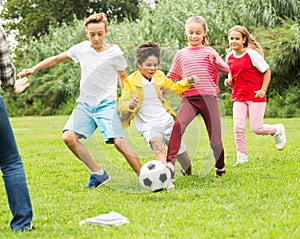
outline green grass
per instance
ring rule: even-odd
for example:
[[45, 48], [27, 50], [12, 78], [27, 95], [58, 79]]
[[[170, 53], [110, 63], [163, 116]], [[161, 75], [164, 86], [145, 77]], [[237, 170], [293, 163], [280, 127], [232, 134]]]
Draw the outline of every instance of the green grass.
[[[137, 178], [124, 159], [113, 146], [104, 144], [98, 133], [85, 142], [98, 163], [109, 171], [113, 179], [108, 185], [94, 190], [87, 190], [83, 188], [89, 178], [89, 172], [81, 162], [74, 157], [61, 140], [61, 131], [67, 119], [67, 116], [39, 117], [10, 118], [24, 163], [34, 211], [34, 221], [35, 231], [23, 233], [9, 231], [10, 213], [5, 195], [4, 186], [0, 187], [0, 238], [114, 238], [218, 238], [300, 238], [300, 179], [300, 151], [300, 119], [265, 119], [265, 123], [283, 122], [286, 128], [288, 142], [285, 149], [281, 152], [277, 150], [271, 137], [254, 135], [248, 128], [247, 135], [249, 160], [247, 164], [236, 166], [235, 149], [232, 126], [232, 118], [224, 118], [224, 140], [227, 174], [220, 180], [216, 180], [213, 169], [206, 175], [200, 174], [206, 163], [210, 164], [207, 137], [201, 118], [189, 127], [184, 137], [185, 142], [193, 161], [195, 176], [185, 178], [177, 173], [176, 190], [171, 192], [146, 193], [140, 189]], [[80, 220], [106, 213], [113, 211], [120, 213], [129, 219], [130, 223], [116, 227], [102, 226], [79, 225]], [[140, 136], [132, 128], [126, 133], [129, 141], [140, 155], [143, 162], [153, 158], [153, 154]]]

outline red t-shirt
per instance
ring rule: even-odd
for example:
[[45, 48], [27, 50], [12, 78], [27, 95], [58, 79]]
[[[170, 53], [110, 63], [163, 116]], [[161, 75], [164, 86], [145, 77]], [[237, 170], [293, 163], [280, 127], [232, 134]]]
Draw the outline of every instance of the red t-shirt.
[[264, 72], [270, 67], [265, 61], [261, 55], [256, 51], [249, 48], [241, 57], [234, 56], [233, 52], [230, 52], [227, 56], [227, 62], [230, 68], [232, 79], [232, 92], [231, 99], [234, 103], [234, 101], [242, 101], [265, 102], [266, 100], [266, 95], [262, 98], [255, 98], [255, 91], [260, 90], [263, 84]]

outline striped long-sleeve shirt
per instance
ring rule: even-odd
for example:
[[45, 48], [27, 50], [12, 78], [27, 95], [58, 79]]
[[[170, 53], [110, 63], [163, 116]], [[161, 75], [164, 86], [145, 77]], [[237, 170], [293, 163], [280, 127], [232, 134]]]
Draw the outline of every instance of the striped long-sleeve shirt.
[[[229, 67], [222, 59], [216, 51], [211, 47], [205, 46], [201, 46], [203, 47], [185, 48], [178, 51], [174, 57], [172, 65], [168, 74], [168, 78], [175, 80], [181, 80], [185, 78], [189, 77], [193, 75], [197, 75], [199, 79], [199, 83], [198, 83], [182, 94], [182, 97], [200, 95], [210, 95], [217, 96], [219, 92], [218, 80], [219, 76], [219, 72], [226, 74], [230, 73], [229, 72]], [[212, 56], [212, 51], [216, 57], [214, 59]]]
[[2, 90], [7, 91], [13, 91], [14, 89], [15, 82], [16, 78], [15, 68], [12, 62], [11, 56], [10, 56], [7, 44], [6, 37], [5, 33], [2, 27], [0, 25], [0, 82]]

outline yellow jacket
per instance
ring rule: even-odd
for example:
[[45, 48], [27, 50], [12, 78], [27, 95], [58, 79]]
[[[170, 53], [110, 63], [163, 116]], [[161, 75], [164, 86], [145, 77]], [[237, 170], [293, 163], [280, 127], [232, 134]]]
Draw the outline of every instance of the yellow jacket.
[[[122, 124], [123, 128], [128, 128], [130, 125], [130, 121], [134, 118], [134, 114], [138, 111], [142, 104], [144, 97], [144, 93], [142, 83], [142, 79], [139, 70], [137, 70], [126, 78], [124, 81], [124, 87], [122, 91], [122, 94], [118, 101], [118, 109], [122, 120]], [[175, 95], [179, 95], [186, 91], [192, 86], [187, 80], [183, 80], [179, 81], [175, 84], [172, 80], [168, 79], [162, 71], [156, 71], [153, 77], [155, 87], [157, 95], [160, 97], [160, 93], [162, 88], [165, 92], [173, 93]], [[161, 100], [165, 108], [173, 117], [175, 120], [176, 114], [171, 107], [164, 97], [162, 97]], [[136, 94], [138, 97], [138, 103], [137, 107], [132, 110], [128, 107], [131, 100]], [[124, 116], [129, 113], [131, 116]]]

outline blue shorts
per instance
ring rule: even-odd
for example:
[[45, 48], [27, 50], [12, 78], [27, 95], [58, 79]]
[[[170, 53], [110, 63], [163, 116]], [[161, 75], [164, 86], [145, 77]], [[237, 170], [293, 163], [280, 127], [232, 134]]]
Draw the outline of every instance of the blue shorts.
[[104, 139], [107, 144], [113, 144], [113, 138], [123, 138], [125, 137], [120, 118], [118, 111], [117, 102], [116, 100], [102, 100], [98, 105], [94, 106], [84, 103], [79, 102], [73, 111], [68, 120], [63, 130], [63, 131], [70, 130], [78, 134], [80, 138], [87, 138], [91, 136], [98, 127], [100, 133]]

